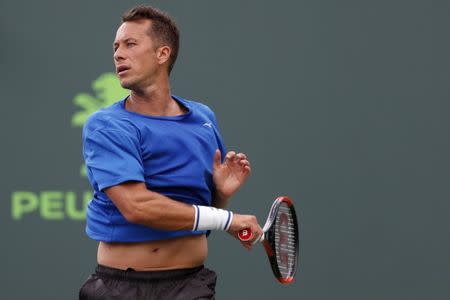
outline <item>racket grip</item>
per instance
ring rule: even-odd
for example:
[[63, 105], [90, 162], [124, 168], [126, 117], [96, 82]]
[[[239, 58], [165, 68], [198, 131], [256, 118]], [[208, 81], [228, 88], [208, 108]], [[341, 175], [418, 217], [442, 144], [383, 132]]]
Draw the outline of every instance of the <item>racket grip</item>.
[[250, 228], [247, 228], [243, 229], [238, 232], [238, 236], [241, 241], [247, 241], [251, 239], [253, 235], [251, 230]]

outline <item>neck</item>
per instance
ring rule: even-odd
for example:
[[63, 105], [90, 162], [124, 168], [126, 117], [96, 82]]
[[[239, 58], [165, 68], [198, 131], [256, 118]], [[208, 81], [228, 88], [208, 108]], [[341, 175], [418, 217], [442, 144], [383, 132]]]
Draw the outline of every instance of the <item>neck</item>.
[[127, 99], [125, 108], [130, 111], [136, 112], [141, 114], [155, 116], [173, 116], [181, 114], [184, 112], [177, 102], [172, 99], [170, 90], [169, 79], [166, 77], [144, 87], [131, 90], [130, 96]]

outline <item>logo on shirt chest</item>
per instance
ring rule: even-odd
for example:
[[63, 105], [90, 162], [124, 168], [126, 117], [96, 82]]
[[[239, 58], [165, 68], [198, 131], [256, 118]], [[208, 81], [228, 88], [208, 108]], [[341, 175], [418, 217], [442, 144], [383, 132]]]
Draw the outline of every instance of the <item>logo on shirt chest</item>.
[[207, 122], [202, 125], [205, 127], [212, 128], [212, 123], [208, 122]]

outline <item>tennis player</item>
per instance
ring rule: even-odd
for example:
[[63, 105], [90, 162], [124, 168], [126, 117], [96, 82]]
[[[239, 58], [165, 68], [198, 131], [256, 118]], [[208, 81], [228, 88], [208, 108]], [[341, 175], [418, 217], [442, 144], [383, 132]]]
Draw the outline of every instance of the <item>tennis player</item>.
[[263, 233], [254, 216], [237, 214], [224, 209], [232, 196], [247, 179], [251, 171], [250, 164], [244, 153], [226, 152], [214, 113], [208, 106], [171, 94], [169, 76], [179, 51], [179, 30], [167, 14], [148, 6], [137, 6], [124, 14], [113, 44], [115, 66], [122, 87], [130, 90], [130, 95], [112, 105], [93, 114], [83, 127], [83, 153], [87, 168], [87, 175], [94, 192], [94, 197], [88, 206], [86, 231], [89, 237], [99, 242], [97, 257], [98, 264], [94, 274], [89, 277], [80, 290], [79, 299], [214, 299], [216, 279], [216, 273], [204, 267], [204, 262], [207, 256], [207, 233], [212, 230], [226, 231], [237, 239], [238, 230], [250, 228], [255, 235], [248, 242], [241, 242], [245, 248], [250, 249], [253, 242]]

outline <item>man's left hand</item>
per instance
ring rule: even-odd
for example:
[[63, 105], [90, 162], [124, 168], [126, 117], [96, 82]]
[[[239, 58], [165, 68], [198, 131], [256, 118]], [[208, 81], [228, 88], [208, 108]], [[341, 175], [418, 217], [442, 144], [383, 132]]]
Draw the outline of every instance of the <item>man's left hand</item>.
[[227, 201], [240, 187], [247, 179], [251, 172], [250, 164], [245, 154], [241, 153], [236, 154], [233, 150], [227, 153], [223, 164], [221, 162], [221, 152], [217, 149], [214, 157], [213, 170], [213, 178], [216, 190], [216, 195], [223, 201]]

